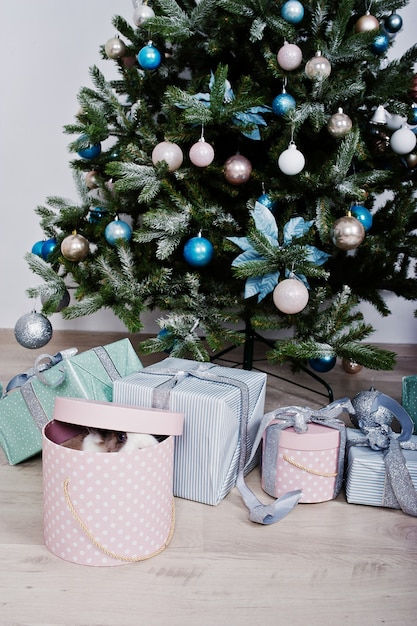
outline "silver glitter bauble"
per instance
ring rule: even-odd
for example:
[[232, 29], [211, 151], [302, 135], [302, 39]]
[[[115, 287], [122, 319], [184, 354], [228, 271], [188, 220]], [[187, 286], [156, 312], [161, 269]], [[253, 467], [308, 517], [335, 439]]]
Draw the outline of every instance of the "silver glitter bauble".
[[25, 348], [36, 349], [43, 347], [49, 342], [52, 337], [53, 332], [51, 323], [44, 315], [36, 313], [36, 311], [32, 311], [31, 313], [26, 314], [19, 318], [15, 325], [14, 332], [17, 342]]

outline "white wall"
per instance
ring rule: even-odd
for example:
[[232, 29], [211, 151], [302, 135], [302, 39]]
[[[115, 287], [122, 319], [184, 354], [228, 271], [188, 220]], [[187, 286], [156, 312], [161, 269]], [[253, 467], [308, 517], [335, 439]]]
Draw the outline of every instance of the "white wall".
[[[0, 254], [0, 328], [13, 328], [18, 318], [33, 308], [33, 301], [27, 298], [25, 290], [40, 281], [27, 267], [24, 256], [43, 235], [34, 207], [44, 203], [47, 196], [56, 195], [77, 199], [68, 162], [70, 158], [67, 148], [70, 138], [62, 132], [62, 126], [71, 122], [78, 108], [76, 97], [80, 87], [91, 85], [88, 70], [93, 63], [102, 68], [107, 78], [111, 78], [112, 64], [101, 60], [98, 48], [115, 34], [111, 22], [113, 15], [120, 14], [130, 21], [133, 11], [132, 0], [36, 0], [22, 5], [11, 2], [0, 2], [0, 22], [2, 26], [2, 97], [0, 101], [0, 183], [2, 212]], [[383, 319], [369, 307], [364, 307], [367, 319], [377, 329], [371, 340], [382, 342], [417, 343], [417, 320], [412, 316], [417, 304], [390, 297], [388, 301], [394, 315]], [[58, 313], [51, 317], [54, 329], [105, 330], [124, 330], [122, 323], [107, 310], [93, 316], [66, 322]], [[401, 12], [404, 22], [403, 31], [397, 35], [391, 56], [398, 57], [416, 41], [415, 22], [417, 15], [416, 0], [412, 0]], [[146, 318], [146, 330], [152, 332], [157, 329], [150, 313]]]

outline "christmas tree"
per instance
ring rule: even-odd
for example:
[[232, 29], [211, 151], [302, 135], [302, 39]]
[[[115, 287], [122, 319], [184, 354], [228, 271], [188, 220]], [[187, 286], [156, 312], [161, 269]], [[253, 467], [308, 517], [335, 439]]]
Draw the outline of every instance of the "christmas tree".
[[374, 332], [357, 306], [367, 300], [384, 316], [391, 313], [381, 293], [388, 291], [413, 301], [417, 296], [415, 261], [417, 254], [415, 198], [417, 106], [416, 46], [390, 63], [386, 56], [403, 24], [398, 12], [409, 0], [381, 0], [367, 3], [362, 0], [241, 0], [154, 0], [148, 3], [135, 2], [131, 21], [116, 15], [102, 46], [103, 58], [118, 66], [118, 79], [108, 80], [96, 66], [90, 68], [92, 86], [79, 89], [79, 110], [64, 130], [71, 136], [70, 151], [78, 199], [74, 202], [54, 196], [37, 208], [45, 238], [27, 256], [28, 264], [44, 283], [28, 290], [30, 297], [41, 296], [45, 316], [60, 310], [67, 320], [107, 308], [113, 310], [131, 333], [140, 332], [145, 311], [153, 311], [162, 331], [141, 344], [142, 350], [206, 360], [226, 345], [238, 345], [257, 333], [286, 330], [286, 337], [276, 341], [267, 356], [273, 362], [290, 361], [295, 369], [307, 362], [321, 366], [337, 357], [374, 369], [392, 369], [396, 355], [364, 341]]

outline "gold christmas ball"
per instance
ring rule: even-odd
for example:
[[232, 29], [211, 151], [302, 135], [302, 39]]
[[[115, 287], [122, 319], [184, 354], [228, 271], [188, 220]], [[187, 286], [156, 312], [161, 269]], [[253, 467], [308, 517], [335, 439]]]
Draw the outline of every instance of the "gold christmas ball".
[[106, 42], [105, 47], [105, 51], [108, 57], [115, 60], [120, 59], [126, 54], [126, 47], [123, 41], [118, 37], [113, 37]]
[[415, 153], [409, 153], [405, 158], [407, 165], [410, 169], [414, 169], [417, 165], [417, 154]]
[[339, 108], [337, 113], [333, 114], [330, 118], [327, 125], [328, 131], [333, 137], [338, 138], [344, 137], [345, 135], [349, 133], [352, 128], [352, 121], [349, 116], [344, 113], [342, 108]]
[[355, 29], [356, 33], [360, 33], [367, 32], [375, 30], [379, 30], [380, 26], [378, 19], [368, 12], [358, 20], [355, 25]]
[[224, 174], [226, 181], [233, 185], [241, 185], [248, 181], [252, 172], [252, 165], [247, 158], [239, 154], [235, 154], [227, 159], [224, 165]]
[[354, 216], [347, 215], [337, 220], [334, 224], [331, 233], [332, 240], [335, 246], [343, 250], [351, 250], [356, 248], [361, 244], [365, 237], [365, 231], [363, 225]]
[[306, 64], [305, 69], [305, 73], [309, 79], [327, 78], [331, 72], [331, 66], [330, 62], [326, 58], [322, 56], [319, 50], [314, 57], [309, 60]]
[[81, 261], [85, 259], [89, 252], [89, 243], [87, 239], [83, 236], [79, 234], [74, 233], [66, 237], [65, 237], [61, 243], [61, 250], [62, 254], [66, 259], [70, 261], [77, 262]]
[[344, 371], [349, 374], [355, 374], [362, 370], [363, 366], [349, 359], [343, 359], [342, 362], [342, 366]]

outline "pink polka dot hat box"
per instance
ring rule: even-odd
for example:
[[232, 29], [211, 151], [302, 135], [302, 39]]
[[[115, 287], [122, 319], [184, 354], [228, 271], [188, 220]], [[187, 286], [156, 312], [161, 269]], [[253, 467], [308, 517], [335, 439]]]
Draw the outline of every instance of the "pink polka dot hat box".
[[[141, 561], [157, 555], [170, 543], [174, 528], [173, 470], [174, 456], [174, 437], [182, 434], [184, 415], [166, 410], [136, 407], [121, 404], [63, 397], [56, 397], [54, 419], [45, 425], [42, 433], [43, 443], [44, 540], [48, 550], [58, 557], [76, 564], [95, 566], [112, 566]], [[152, 434], [163, 440], [150, 447], [127, 451], [111, 452], [86, 451], [63, 446], [62, 443], [76, 436], [85, 426], [122, 432], [135, 432]]]
[[296, 489], [303, 491], [299, 503], [317, 503], [334, 499], [340, 490], [343, 472], [343, 463], [344, 445], [342, 451], [340, 443], [340, 429], [326, 426], [312, 422], [308, 423], [307, 429], [303, 432], [296, 432], [293, 426], [282, 429], [281, 419], [271, 421], [263, 436], [262, 453], [262, 489], [271, 496], [278, 497]]

